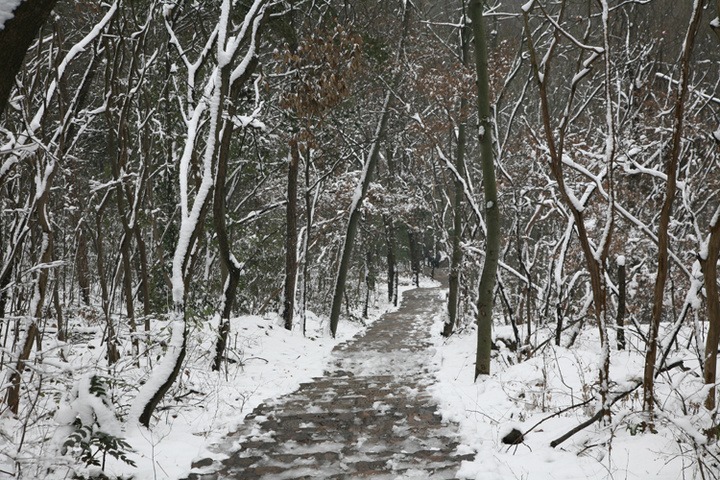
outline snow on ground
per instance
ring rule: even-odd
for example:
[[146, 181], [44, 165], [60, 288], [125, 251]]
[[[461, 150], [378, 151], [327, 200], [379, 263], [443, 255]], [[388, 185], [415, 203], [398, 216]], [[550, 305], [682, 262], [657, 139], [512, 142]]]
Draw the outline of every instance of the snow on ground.
[[[0, 478], [11, 478], [18, 459], [20, 466], [20, 478], [70, 478], [74, 474], [89, 476], [100, 471], [99, 467], [85, 468], [75, 457], [60, 454], [61, 447], [72, 427], [75, 412], [94, 412], [99, 416], [113, 411], [123, 420], [120, 435], [130, 446], [127, 456], [136, 468], [107, 455], [104, 473], [113, 478], [158, 479], [178, 479], [191, 469], [191, 461], [211, 456], [207, 448], [235, 429], [254, 408], [264, 401], [296, 390], [300, 384], [322, 375], [333, 347], [365, 330], [358, 312], [353, 312], [354, 320], [341, 319], [336, 340], [330, 337], [328, 320], [308, 312], [306, 336], [299, 330], [290, 332], [282, 328], [282, 319], [276, 314], [261, 316], [244, 316], [232, 319], [226, 355], [231, 359], [220, 373], [211, 371], [217, 319], [198, 323], [190, 328], [187, 355], [181, 374], [157, 408], [149, 431], [130, 421], [130, 406], [138, 393], [138, 388], [149, 376], [150, 367], [135, 368], [135, 357], [126, 355], [112, 368], [107, 367], [104, 347], [101, 343], [103, 327], [87, 327], [89, 320], [80, 315], [70, 321], [73, 339], [64, 344], [48, 341], [38, 371], [43, 371], [53, 384], [28, 413], [21, 412], [20, 418], [31, 418], [24, 440], [20, 442], [24, 432], [23, 422], [6, 415], [0, 417]], [[149, 356], [153, 367], [158, 366], [165, 353], [164, 346], [171, 340], [168, 321], [154, 320], [148, 337], [152, 339]], [[387, 303], [386, 289], [381, 285], [372, 296], [367, 325], [395, 307]], [[105, 408], [98, 397], [88, 393], [90, 379], [97, 374], [107, 392], [109, 408]], [[129, 337], [126, 330], [121, 333], [123, 352], [130, 352]], [[400, 293], [410, 288], [409, 281], [401, 279]], [[86, 413], [82, 417], [85, 424], [92, 415]], [[149, 345], [140, 341], [141, 353]], [[147, 362], [146, 356], [140, 355], [141, 364]], [[423, 286], [431, 286], [430, 281], [423, 281]], [[16, 450], [23, 443], [19, 455]]]
[[[638, 413], [642, 408], [641, 389], [615, 405], [611, 427], [591, 426], [554, 448], [549, 443], [589, 418], [595, 413], [595, 398], [600, 350], [595, 330], [587, 326], [572, 349], [556, 346], [551, 340], [530, 358], [518, 363], [517, 354], [504, 349], [496, 353], [491, 366], [491, 375], [473, 383], [476, 335], [473, 327], [448, 339], [441, 338], [442, 317], [438, 316], [434, 326], [437, 342], [435, 360], [439, 368], [435, 391], [444, 418], [460, 424], [462, 453], [477, 452], [474, 462], [463, 462], [458, 478], [479, 480], [534, 479], [660, 479], [701, 478], [698, 468], [698, 457], [693, 449], [692, 438], [704, 442], [698, 426], [709, 424], [707, 413], [701, 406], [703, 386], [692, 370], [698, 363], [689, 352], [684, 359], [688, 372], [675, 369], [658, 382], [658, 399], [662, 409], [660, 415], [668, 418], [656, 422], [657, 433], [642, 432], [643, 418]], [[641, 344], [632, 340], [629, 350], [611, 352], [611, 376], [616, 392], [638, 380], [643, 368], [643, 353], [636, 348]], [[524, 442], [518, 445], [506, 445], [501, 440], [514, 428], [526, 434]], [[588, 400], [588, 404], [543, 421], [562, 409]], [[509, 327], [498, 327], [493, 337], [513, 336]], [[549, 336], [551, 332], [539, 332], [539, 339]], [[704, 456], [704, 462], [712, 464], [711, 458]]]
[[[295, 391], [301, 383], [322, 375], [332, 347], [365, 330], [359, 322], [340, 322], [336, 340], [329, 337], [327, 320], [308, 312], [306, 337], [299, 331], [290, 332], [282, 328], [282, 319], [277, 315], [268, 317], [248, 316], [232, 319], [229, 352], [238, 352], [237, 364], [230, 364], [222, 376], [210, 371], [210, 357], [198, 367], [187, 361], [182, 381], [189, 394], [182, 407], [162, 413], [162, 421], [152, 424], [152, 433], [142, 427], [128, 428], [127, 440], [139, 453], [132, 458], [139, 458], [136, 470], [116, 462], [118, 470], [109, 472], [134, 474], [136, 478], [177, 478], [189, 472], [192, 461], [214, 456], [207, 447], [221, 440], [229, 433], [237, 429], [247, 415], [261, 402]], [[378, 293], [377, 302], [366, 321], [370, 323], [392, 308], [384, 301], [386, 294]], [[212, 351], [208, 341], [195, 347]], [[208, 331], [204, 336], [211, 339]]]
[[[702, 403], [706, 391], [697, 375], [697, 356], [687, 349], [677, 350], [669, 363], [682, 358], [688, 370], [675, 369], [661, 376], [657, 384], [660, 419], [655, 423], [656, 433], [642, 432], [640, 389], [615, 405], [612, 426], [591, 425], [554, 449], [548, 444], [594, 414], [599, 350], [595, 329], [588, 326], [582, 330], [573, 348], [558, 347], [550, 340], [520, 363], [515, 353], [505, 349], [495, 353], [491, 376], [473, 383], [475, 332], [472, 326], [446, 340], [439, 335], [444, 312], [435, 317], [433, 337], [437, 340], [434, 360], [439, 369], [434, 390], [445, 418], [460, 424], [461, 453], [478, 452], [475, 461], [463, 463], [458, 477], [468, 479], [516, 479], [699, 478], [698, 457], [704, 465], [712, 464], [701, 430], [711, 424]], [[63, 345], [48, 343], [36, 371], [46, 375], [45, 396], [39, 397], [27, 417], [32, 419], [26, 432], [22, 424], [8, 416], [0, 417], [0, 477], [15, 470], [15, 459], [23, 466], [20, 478], [68, 478], [68, 471], [88, 475], [93, 469], [80, 469], [78, 461], [68, 455], [63, 456], [46, 440], [70, 429], [57, 424], [73, 420], [63, 405], [83, 403], [92, 387], [91, 375], [101, 375], [107, 383], [109, 404], [122, 420], [122, 435], [133, 451], [128, 453], [136, 468], [108, 457], [105, 470], [112, 478], [175, 479], [188, 473], [192, 461], [212, 456], [207, 447], [224, 439], [261, 402], [294, 391], [301, 383], [322, 375], [333, 347], [365, 329], [359, 321], [341, 321], [337, 340], [329, 337], [327, 320], [308, 313], [307, 335], [282, 329], [279, 316], [245, 316], [233, 319], [228, 346], [230, 362], [222, 373], [211, 372], [216, 321], [199, 322], [190, 332], [188, 355], [180, 377], [159, 406], [150, 431], [128, 422], [128, 411], [140, 385], [148, 377], [148, 368], [135, 369], [133, 357], [125, 356], [111, 371], [106, 367], [100, 327], [74, 325], [75, 340]], [[637, 381], [644, 365], [640, 339], [628, 332], [629, 350], [612, 353], [611, 379], [616, 392]], [[167, 322], [154, 321], [150, 360], [156, 366], [164, 354], [160, 342], [171, 339]], [[387, 294], [381, 289], [374, 297], [369, 323], [391, 308], [386, 301]], [[514, 428], [526, 433], [524, 443], [508, 446], [501, 439]], [[552, 336], [548, 328], [534, 332], [533, 345], [539, 345]], [[493, 336], [512, 338], [511, 327], [497, 327]], [[439, 286], [437, 282], [421, 278], [421, 287]], [[407, 279], [401, 281], [401, 292], [411, 288]], [[16, 454], [18, 439], [23, 438], [21, 454]], [[687, 335], [679, 340], [680, 346], [689, 345]], [[98, 412], [106, 408], [93, 397]], [[584, 404], [555, 415], [564, 408]], [[444, 298], [447, 290], [437, 291]]]

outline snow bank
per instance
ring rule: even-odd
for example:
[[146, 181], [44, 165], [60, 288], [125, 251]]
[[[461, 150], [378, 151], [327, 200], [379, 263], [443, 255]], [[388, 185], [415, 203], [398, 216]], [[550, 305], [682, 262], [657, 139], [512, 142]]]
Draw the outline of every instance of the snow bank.
[[[440, 404], [440, 411], [444, 418], [460, 424], [461, 451], [477, 452], [476, 460], [464, 462], [457, 476], [463, 479], [506, 479], [510, 478], [557, 479], [657, 478], [661, 479], [694, 478], [697, 473], [697, 459], [687, 442], [698, 441], [702, 415], [674, 416], [695, 403], [687, 400], [691, 392], [702, 390], [700, 379], [685, 375], [682, 382], [676, 382], [688, 396], [682, 402], [672, 389], [673, 385], [658, 379], [657, 393], [666, 415], [674, 418], [656, 422], [657, 434], [641, 431], [641, 398], [630, 397], [616, 404], [613, 425], [604, 428], [597, 424], [580, 432], [556, 448], [549, 447], [551, 442], [594, 414], [599, 350], [596, 327], [584, 329], [572, 350], [555, 346], [551, 341], [528, 360], [517, 363], [515, 353], [501, 348], [492, 361], [492, 375], [477, 383], [473, 382], [476, 338], [474, 331], [444, 339], [438, 334], [443, 326], [439, 318], [435, 326], [437, 375], [438, 383], [432, 390]], [[615, 381], [611, 390], [616, 392], [642, 372], [643, 352], [631, 340], [628, 351], [612, 352], [611, 379]], [[506, 446], [501, 440], [514, 427], [525, 434], [524, 443]], [[590, 400], [587, 404], [553, 417], [561, 409]], [[553, 334], [540, 331], [537, 343]], [[684, 361], [689, 367], [692, 355], [688, 351]]]

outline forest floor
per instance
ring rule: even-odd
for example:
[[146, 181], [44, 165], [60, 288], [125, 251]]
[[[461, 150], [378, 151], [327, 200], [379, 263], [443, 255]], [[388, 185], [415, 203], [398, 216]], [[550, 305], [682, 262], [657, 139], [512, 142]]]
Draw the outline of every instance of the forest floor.
[[[327, 320], [308, 312], [306, 332], [284, 330], [279, 315], [233, 317], [227, 362], [220, 373], [210, 370], [217, 322], [213, 319], [195, 324], [190, 333], [188, 356], [183, 372], [154, 417], [150, 430], [128, 420], [128, 410], [150, 368], [135, 368], [136, 357], [127, 356], [108, 368], [99, 327], [91, 330], [83, 316], [72, 319], [72, 331], [96, 333], [74, 337], [60, 348], [50, 348], [37, 369], [52, 386], [21, 419], [0, 415], [0, 478], [65, 480], [69, 478], [160, 479], [209, 479], [390, 478], [499, 480], [598, 479], [720, 479], [720, 449], [702, 433], [714, 422], [702, 404], [708, 388], [702, 383], [691, 327], [682, 330], [668, 363], [683, 366], [665, 372], [657, 378], [657, 417], [653, 427], [647, 426], [638, 389], [615, 404], [610, 425], [594, 423], [554, 448], [550, 443], [593, 416], [597, 408], [597, 365], [600, 352], [597, 327], [587, 322], [563, 333], [561, 345], [554, 343], [554, 322], [535, 318], [532, 325], [520, 324], [522, 347], [511, 351], [512, 327], [496, 320], [491, 375], [474, 380], [476, 332], [471, 310], [451, 338], [441, 336], [448, 290], [437, 281], [422, 277], [416, 290], [407, 278], [401, 279], [399, 308], [389, 305], [383, 284], [372, 295], [367, 319], [354, 306], [342, 321], [336, 338], [329, 337]], [[117, 434], [127, 442], [124, 452], [135, 466], [119, 460], [91, 445], [91, 453], [105, 464], [101, 468], [83, 464], [77, 448], [62, 452], [68, 427], [55, 414], [64, 408], [97, 408], [94, 394], [78, 398], [78, 384], [99, 377], [111, 396]], [[626, 327], [627, 349], [611, 351], [611, 391], [616, 394], [638, 384], [644, 357], [642, 327]], [[141, 357], [144, 362], [162, 358], [162, 346], [168, 335], [165, 321], [153, 324], [151, 351]], [[521, 444], [507, 445], [502, 441], [513, 428], [523, 433]], [[121, 334], [124, 352], [131, 349], [128, 327]], [[662, 324], [663, 339], [671, 326]]]
[[361, 335], [335, 347], [325, 375], [302, 384], [297, 391], [260, 405], [246, 417], [243, 427], [227, 436], [225, 442], [213, 448], [220, 460], [205, 458], [194, 463], [190, 479], [242, 478], [248, 480], [256, 479], [369, 478], [375, 479], [422, 478], [453, 479], [463, 460], [471, 460], [475, 455], [458, 448], [457, 425], [443, 420], [439, 413], [436, 398], [427, 390], [435, 381], [436, 366], [433, 362], [431, 330], [434, 320], [444, 306], [443, 291], [437, 288], [418, 288], [404, 293], [401, 307], [396, 311], [385, 314]]

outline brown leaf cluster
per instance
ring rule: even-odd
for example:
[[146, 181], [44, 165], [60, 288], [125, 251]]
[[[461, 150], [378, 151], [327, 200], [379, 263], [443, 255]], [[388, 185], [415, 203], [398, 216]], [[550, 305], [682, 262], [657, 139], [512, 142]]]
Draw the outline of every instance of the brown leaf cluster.
[[327, 111], [336, 106], [350, 95], [352, 81], [361, 69], [361, 55], [362, 41], [361, 37], [342, 25], [338, 25], [331, 31], [318, 31], [308, 34], [301, 38], [294, 52], [288, 43], [281, 54], [282, 63], [280, 69], [292, 74], [293, 81], [291, 89], [283, 94], [281, 104], [282, 108], [293, 110], [297, 117], [308, 122], [316, 121], [321, 123]]

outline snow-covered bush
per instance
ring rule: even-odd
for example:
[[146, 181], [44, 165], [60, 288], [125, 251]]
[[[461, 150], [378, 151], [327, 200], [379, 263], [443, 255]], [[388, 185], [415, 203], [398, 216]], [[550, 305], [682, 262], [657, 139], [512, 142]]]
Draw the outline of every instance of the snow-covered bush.
[[114, 408], [109, 398], [107, 390], [110, 386], [108, 380], [96, 375], [87, 375], [79, 380], [69, 394], [69, 397], [56, 413], [55, 418], [59, 425], [54, 438], [59, 445], [61, 455], [70, 454], [88, 467], [93, 466], [104, 468], [107, 454], [134, 467], [135, 462], [126, 456], [132, 450], [130, 446], [122, 437], [121, 425]]

